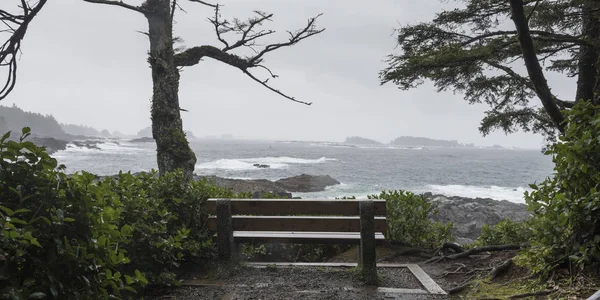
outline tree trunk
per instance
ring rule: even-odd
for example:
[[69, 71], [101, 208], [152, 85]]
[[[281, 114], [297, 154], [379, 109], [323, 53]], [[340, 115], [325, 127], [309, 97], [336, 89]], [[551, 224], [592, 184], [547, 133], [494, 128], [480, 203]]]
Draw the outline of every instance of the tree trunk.
[[523, 0], [509, 0], [511, 6], [512, 18], [516, 28], [519, 42], [528, 74], [535, 88], [535, 91], [543, 106], [546, 112], [560, 132], [564, 132], [564, 117], [555, 100], [555, 96], [551, 92], [546, 80], [543, 70], [536, 55], [533, 40], [530, 33], [528, 21], [525, 15]]
[[[585, 100], [598, 100], [594, 98], [594, 93], [598, 87], [597, 76], [598, 72], [597, 65], [599, 58], [599, 52], [597, 47], [582, 44], [579, 56], [578, 71], [579, 71], [577, 84], [576, 101]], [[597, 16], [595, 16], [594, 10], [597, 9], [593, 3], [588, 2], [583, 4], [582, 21], [582, 35], [586, 38], [592, 41], [600, 41], [600, 21]]]
[[144, 5], [145, 9], [152, 12], [145, 14], [149, 24], [150, 55], [148, 60], [151, 66], [153, 83], [153, 90], [151, 114], [152, 124], [152, 133], [157, 145], [157, 161], [160, 176], [181, 168], [188, 180], [192, 179], [196, 158], [190, 147], [183, 131], [178, 97], [179, 79], [179, 73], [174, 61], [174, 54], [172, 32], [172, 22], [170, 0], [147, 0]]

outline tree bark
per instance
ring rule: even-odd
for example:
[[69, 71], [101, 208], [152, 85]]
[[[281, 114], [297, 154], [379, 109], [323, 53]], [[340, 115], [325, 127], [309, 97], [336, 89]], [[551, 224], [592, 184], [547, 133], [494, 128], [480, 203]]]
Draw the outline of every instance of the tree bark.
[[[595, 97], [595, 91], [598, 91], [599, 85], [600, 84], [597, 80], [599, 54], [598, 47], [590, 45], [582, 45], [580, 48], [580, 54], [578, 65], [578, 76], [576, 97], [576, 101], [586, 100], [587, 101], [592, 100], [597, 101], [597, 96]], [[587, 2], [583, 4], [582, 21], [582, 34], [584, 38], [594, 41], [600, 41], [600, 21], [593, 11], [598, 8], [591, 2]]]
[[560, 132], [564, 132], [564, 117], [555, 100], [555, 96], [551, 92], [536, 54], [533, 40], [530, 33], [527, 19], [524, 12], [524, 7], [523, 0], [510, 0], [512, 18], [518, 33], [518, 38], [527, 70], [529, 76], [534, 85], [536, 94], [541, 101], [545, 110], [551, 118], [554, 124]]
[[170, 0], [147, 0], [142, 7], [147, 11], [145, 15], [149, 25], [150, 54], [148, 60], [152, 69], [153, 90], [151, 114], [152, 124], [152, 133], [157, 145], [157, 162], [160, 175], [181, 169], [188, 180], [192, 180], [196, 159], [195, 155], [191, 149], [183, 131], [178, 97], [179, 79], [179, 72], [175, 64], [173, 44]]

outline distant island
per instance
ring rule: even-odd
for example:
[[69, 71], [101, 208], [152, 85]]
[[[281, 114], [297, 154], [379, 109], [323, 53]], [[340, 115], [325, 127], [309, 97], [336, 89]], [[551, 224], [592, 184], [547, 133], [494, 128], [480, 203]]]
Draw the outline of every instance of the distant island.
[[399, 146], [420, 146], [441, 147], [464, 147], [458, 141], [454, 140], [439, 140], [421, 137], [403, 136], [397, 138], [390, 142], [390, 145]]
[[378, 141], [371, 139], [361, 137], [357, 136], [352, 136], [354, 137], [347, 137], [344, 143], [348, 144], [361, 145], [381, 145], [382, 143]]
[[399, 137], [386, 144], [377, 141], [372, 139], [356, 136], [352, 136], [345, 139], [344, 144], [359, 145], [386, 145], [404, 147], [433, 147], [456, 148], [482, 148], [505, 149], [504, 147], [497, 145], [489, 146], [487, 147], [477, 146], [473, 143], [461, 143], [456, 140], [440, 140], [422, 137], [404, 136]]

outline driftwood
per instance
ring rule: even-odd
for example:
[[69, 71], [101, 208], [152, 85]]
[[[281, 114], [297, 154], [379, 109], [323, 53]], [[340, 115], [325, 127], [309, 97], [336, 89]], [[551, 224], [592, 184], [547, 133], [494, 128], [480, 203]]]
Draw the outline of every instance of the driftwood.
[[513, 264], [513, 263], [512, 259], [508, 259], [501, 264], [495, 267], [489, 272], [488, 276], [490, 280], [493, 280], [499, 276], [505, 273]]
[[444, 256], [434, 257], [424, 262], [425, 264], [439, 262], [440, 260], [447, 259], [456, 259], [469, 257], [471, 255], [480, 253], [485, 252], [499, 251], [512, 250], [519, 250], [526, 246], [518, 244], [508, 244], [506, 245], [496, 245], [484, 246], [472, 248], [466, 251], [450, 255]]

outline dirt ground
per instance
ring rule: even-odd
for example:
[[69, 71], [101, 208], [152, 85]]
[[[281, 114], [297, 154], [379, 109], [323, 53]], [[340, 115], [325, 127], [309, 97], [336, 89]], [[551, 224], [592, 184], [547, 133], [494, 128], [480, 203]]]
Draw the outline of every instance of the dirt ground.
[[[238, 267], [226, 274], [191, 274], [190, 276], [204, 282], [211, 277], [212, 286], [183, 286], [147, 299], [291, 299], [451, 299], [447, 295], [387, 293], [362, 284], [353, 268], [341, 267], [277, 267], [271, 266], [266, 268]], [[487, 274], [493, 267], [514, 256], [514, 252], [500, 252], [489, 255], [481, 255], [463, 259], [424, 264], [425, 258], [401, 255], [397, 255], [398, 249], [390, 247], [380, 247], [377, 252], [379, 263], [417, 263], [445, 292], [469, 281], [479, 274]], [[392, 288], [425, 289], [407, 268], [378, 268], [381, 282], [380, 287]], [[327, 261], [330, 262], [357, 262], [358, 250], [354, 248]], [[518, 280], [520, 275], [518, 271], [506, 275], [499, 280], [506, 282]]]

